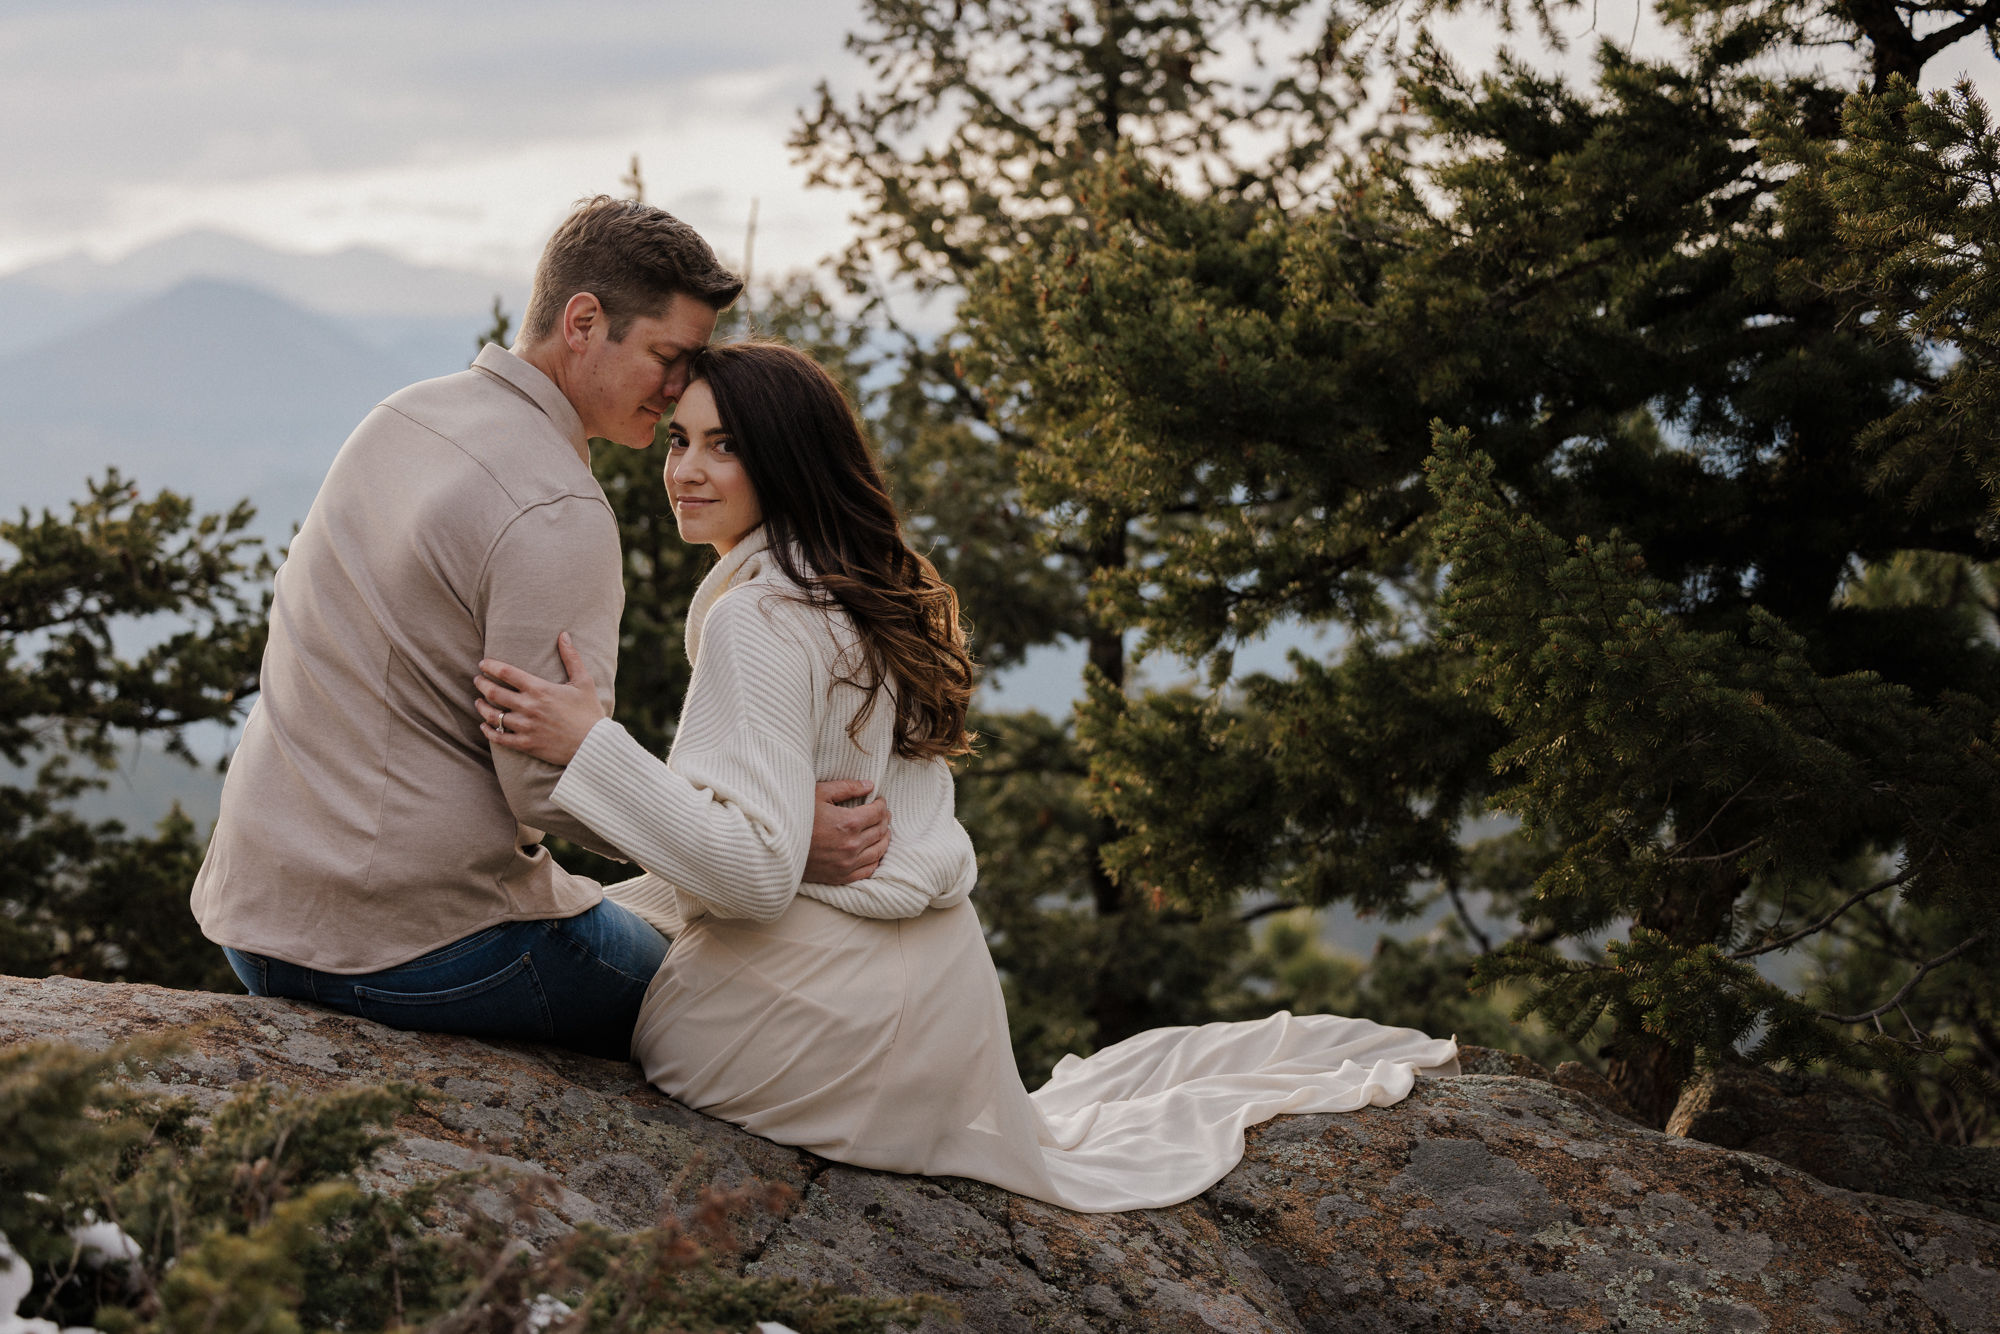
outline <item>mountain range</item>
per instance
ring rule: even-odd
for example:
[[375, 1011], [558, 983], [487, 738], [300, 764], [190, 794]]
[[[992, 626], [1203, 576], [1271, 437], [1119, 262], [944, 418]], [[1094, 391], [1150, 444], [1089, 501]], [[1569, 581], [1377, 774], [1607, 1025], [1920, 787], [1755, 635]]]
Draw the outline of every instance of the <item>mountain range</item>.
[[112, 262], [76, 253], [22, 269], [0, 279], [0, 290], [16, 286], [72, 296], [126, 296], [163, 291], [193, 277], [226, 278], [261, 287], [298, 304], [330, 314], [357, 316], [450, 316], [481, 308], [502, 288], [522, 286], [481, 273], [415, 265], [374, 247], [354, 247], [321, 255], [275, 250], [248, 239], [202, 228], [182, 233], [140, 248]]
[[477, 329], [486, 327], [494, 297], [518, 314], [527, 293], [527, 274], [510, 277], [412, 264], [377, 248], [357, 247], [319, 255], [284, 251], [214, 230], [194, 230], [158, 241], [110, 262], [77, 253], [0, 275], [0, 359], [52, 341], [193, 279], [212, 279], [255, 287], [296, 306], [343, 322], [358, 339], [402, 356], [427, 373], [441, 349], [455, 353]]
[[497, 295], [515, 312], [522, 297], [491, 276], [413, 265], [378, 250], [354, 249], [327, 255], [289, 254], [216, 232], [195, 232], [163, 241], [111, 263], [70, 256], [0, 278], [0, 509], [57, 507], [82, 494], [84, 480], [114, 465], [148, 492], [164, 486], [190, 494], [206, 509], [224, 509], [247, 497], [259, 510], [258, 532], [281, 541], [303, 515], [341, 441], [375, 402], [405, 384], [465, 367]]

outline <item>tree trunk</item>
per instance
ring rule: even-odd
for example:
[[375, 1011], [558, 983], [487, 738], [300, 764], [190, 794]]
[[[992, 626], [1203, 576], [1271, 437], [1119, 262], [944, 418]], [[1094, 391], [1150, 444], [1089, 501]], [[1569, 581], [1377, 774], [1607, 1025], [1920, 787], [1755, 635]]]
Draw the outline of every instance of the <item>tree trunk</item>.
[[[1649, 1033], [1635, 1031], [1620, 1035], [1607, 1049], [1607, 1078], [1653, 1127], [1663, 1129], [1693, 1068], [1692, 1048]], [[1677, 944], [1688, 947], [1721, 941], [1736, 903], [1749, 879], [1729, 862], [1717, 862], [1704, 873], [1691, 876], [1637, 916], [1634, 925], [1659, 932]], [[1699, 852], [1708, 853], [1727, 846], [1718, 840], [1728, 834], [1711, 834], [1698, 845]]]
[[[1108, 1045], [1147, 1027], [1150, 1003], [1143, 990], [1135, 989], [1126, 971], [1117, 965], [1125, 947], [1130, 900], [1123, 887], [1115, 882], [1105, 868], [1099, 851], [1117, 836], [1115, 826], [1101, 818], [1094, 825], [1087, 853], [1096, 914], [1109, 927], [1111, 956], [1100, 966], [1089, 1007], [1098, 1046]], [[1123, 628], [1096, 621], [1087, 640], [1089, 664], [1116, 689], [1124, 690], [1126, 675]], [[1128, 559], [1126, 522], [1122, 519], [1092, 546], [1089, 575], [1124, 569]]]
[[1848, 0], [1842, 8], [1869, 41], [1873, 93], [1879, 94], [1885, 90], [1892, 75], [1901, 74], [1914, 87], [1918, 82], [1926, 59], [1921, 45], [1906, 21], [1904, 13], [1894, 0]]

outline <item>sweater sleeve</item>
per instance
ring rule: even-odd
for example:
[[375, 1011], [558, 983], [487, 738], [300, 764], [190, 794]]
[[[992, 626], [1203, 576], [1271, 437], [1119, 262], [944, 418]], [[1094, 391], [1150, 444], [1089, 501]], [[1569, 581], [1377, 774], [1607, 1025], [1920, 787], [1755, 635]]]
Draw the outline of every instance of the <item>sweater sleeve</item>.
[[895, 816], [889, 847], [874, 876], [845, 885], [804, 884], [800, 893], [856, 915], [874, 918], [905, 918], [952, 905], [968, 897], [976, 880], [976, 859], [970, 837], [955, 817], [953, 785], [948, 765], [942, 759], [920, 762], [892, 758], [879, 793]]
[[717, 916], [772, 921], [788, 908], [800, 884], [811, 835], [814, 770], [808, 741], [817, 731], [815, 701], [820, 697], [813, 658], [779, 620], [760, 613], [759, 591], [747, 588], [718, 600], [702, 626], [702, 645], [684, 708], [671, 766], [649, 753], [615, 722], [603, 719], [590, 731], [553, 792], [554, 801], [656, 877], [698, 898]]

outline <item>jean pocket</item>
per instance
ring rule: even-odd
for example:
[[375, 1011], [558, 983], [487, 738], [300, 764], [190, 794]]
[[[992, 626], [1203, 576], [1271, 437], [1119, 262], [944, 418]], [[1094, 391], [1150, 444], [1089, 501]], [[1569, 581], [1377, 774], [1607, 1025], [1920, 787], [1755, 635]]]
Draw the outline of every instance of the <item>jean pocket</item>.
[[354, 1006], [359, 1016], [399, 1029], [456, 1033], [471, 1036], [507, 1037], [546, 1041], [553, 1037], [553, 1024], [549, 1005], [530, 956], [525, 953], [504, 968], [487, 977], [459, 987], [426, 992], [399, 992], [359, 985], [353, 987]]

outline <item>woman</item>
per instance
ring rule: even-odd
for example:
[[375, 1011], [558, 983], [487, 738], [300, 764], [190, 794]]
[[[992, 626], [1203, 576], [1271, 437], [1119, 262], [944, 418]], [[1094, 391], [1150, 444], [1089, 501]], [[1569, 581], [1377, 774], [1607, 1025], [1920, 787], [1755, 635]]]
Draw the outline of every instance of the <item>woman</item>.
[[[770, 1138], [846, 1163], [903, 1172], [971, 1177], [1084, 1212], [1163, 1206], [1199, 1194], [1241, 1158], [1244, 1126], [1281, 1112], [1349, 1110], [1401, 1100], [1418, 1072], [1456, 1069], [1453, 1043], [1331, 1015], [1156, 1030], [1058, 1065], [1049, 1084], [1030, 1097], [1014, 1070], [1000, 986], [968, 895], [976, 877], [972, 845], [953, 815], [948, 757], [968, 750], [964, 721], [973, 681], [952, 592], [907, 544], [851, 407], [830, 377], [806, 356], [775, 343], [736, 343], [703, 352], [672, 422], [666, 478], [683, 540], [712, 544], [721, 558], [693, 598], [686, 634], [694, 675], [668, 761], [655, 759], [603, 714], [574, 648], [560, 645], [571, 682], [557, 686], [500, 662], [481, 662], [479, 709], [489, 742], [568, 766], [553, 799], [629, 855], [648, 874], [605, 890], [674, 938], [642, 1008], [632, 1047], [649, 1080], [679, 1101]], [[875, 876], [845, 887], [801, 883], [815, 780], [872, 781], [894, 821], [890, 848]]]

